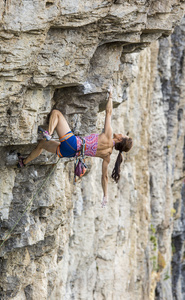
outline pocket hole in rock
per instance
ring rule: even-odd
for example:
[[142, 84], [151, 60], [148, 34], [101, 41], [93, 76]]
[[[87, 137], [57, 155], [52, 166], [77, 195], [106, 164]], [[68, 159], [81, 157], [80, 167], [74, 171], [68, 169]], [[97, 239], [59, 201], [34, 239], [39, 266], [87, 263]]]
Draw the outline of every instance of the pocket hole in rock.
[[46, 4], [46, 8], [47, 8], [53, 5], [54, 3], [50, 1], [47, 1]]

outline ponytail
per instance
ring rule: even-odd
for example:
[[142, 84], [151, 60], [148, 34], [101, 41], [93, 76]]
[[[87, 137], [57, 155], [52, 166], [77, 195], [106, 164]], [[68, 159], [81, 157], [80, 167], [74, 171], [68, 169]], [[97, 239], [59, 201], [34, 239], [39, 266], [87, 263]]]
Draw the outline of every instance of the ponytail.
[[120, 150], [116, 160], [114, 168], [112, 172], [112, 176], [111, 176], [114, 180], [117, 184], [120, 177], [120, 166], [123, 160], [123, 158], [121, 152]]
[[116, 160], [114, 168], [112, 172], [112, 177], [117, 184], [120, 177], [120, 166], [123, 160], [122, 151], [127, 152], [132, 148], [133, 143], [132, 138], [126, 138], [124, 137], [122, 141], [118, 143], [115, 144], [115, 149], [119, 151], [119, 153]]

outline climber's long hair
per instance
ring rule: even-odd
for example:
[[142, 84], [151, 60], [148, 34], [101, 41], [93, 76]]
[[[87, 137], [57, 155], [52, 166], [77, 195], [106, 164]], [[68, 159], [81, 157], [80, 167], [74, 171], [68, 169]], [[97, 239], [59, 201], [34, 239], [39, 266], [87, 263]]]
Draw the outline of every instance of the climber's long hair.
[[122, 154], [123, 150], [124, 152], [128, 152], [132, 147], [133, 143], [132, 138], [128, 137], [124, 138], [123, 139], [121, 142], [115, 144], [115, 149], [119, 151], [119, 153], [116, 160], [114, 168], [112, 172], [112, 176], [111, 176], [114, 180], [117, 183], [120, 177], [120, 166], [123, 160]]

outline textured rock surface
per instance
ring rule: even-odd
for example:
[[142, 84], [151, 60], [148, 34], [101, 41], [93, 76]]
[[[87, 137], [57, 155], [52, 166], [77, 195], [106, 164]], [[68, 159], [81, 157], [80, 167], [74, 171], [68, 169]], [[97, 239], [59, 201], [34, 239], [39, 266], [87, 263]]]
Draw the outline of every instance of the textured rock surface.
[[[0, 234], [1, 242], [23, 212], [49, 173], [56, 160], [55, 156], [44, 153], [23, 170], [16, 169], [16, 153], [28, 154], [37, 142], [37, 125], [46, 125], [48, 114], [53, 107], [60, 109], [65, 115], [75, 134], [85, 134], [102, 131], [107, 90], [111, 81], [114, 86], [114, 111], [112, 121], [114, 131], [125, 132], [129, 131], [134, 140], [134, 146], [131, 152], [126, 155], [120, 182], [116, 186], [110, 179], [109, 186], [109, 203], [104, 211], [101, 207], [102, 192], [101, 185], [101, 160], [88, 158], [87, 162], [89, 170], [82, 180], [73, 185], [73, 160], [64, 159], [60, 161], [43, 190], [37, 195], [10, 237], [0, 250], [0, 298], [20, 300], [37, 299], [104, 299], [108, 300], [129, 299], [147, 300], [152, 299], [184, 299], [184, 231], [183, 227], [184, 221], [184, 83], [184, 19], [171, 36], [167, 38], [184, 14], [185, 2], [176, 0], [166, 1], [115, 1], [62, 1], [56, 0], [42, 1], [22, 0], [18, 5], [16, 0], [7, 0], [0, 3], [0, 114], [1, 121], [0, 134], [0, 207], [1, 221]], [[113, 153], [109, 171], [110, 176], [117, 153]]]

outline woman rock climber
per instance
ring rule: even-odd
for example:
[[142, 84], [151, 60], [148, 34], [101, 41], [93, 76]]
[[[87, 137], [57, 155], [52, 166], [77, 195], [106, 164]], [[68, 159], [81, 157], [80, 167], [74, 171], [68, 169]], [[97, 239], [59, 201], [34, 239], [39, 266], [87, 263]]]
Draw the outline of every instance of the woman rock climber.
[[[127, 135], [119, 134], [113, 134], [111, 125], [112, 105], [112, 90], [110, 90], [108, 101], [106, 107], [106, 114], [105, 119], [104, 132], [100, 134], [92, 134], [88, 136], [84, 137], [85, 141], [85, 156], [99, 157], [103, 159], [102, 166], [102, 179], [103, 197], [102, 206], [106, 205], [108, 197], [108, 166], [110, 161], [110, 157], [114, 148], [119, 151], [116, 162], [114, 168], [112, 172], [112, 177], [115, 181], [117, 183], [120, 177], [120, 166], [123, 160], [122, 155], [122, 151], [127, 152], [131, 149], [133, 143], [131, 138]], [[56, 153], [60, 157], [73, 157], [78, 155], [82, 147], [82, 139], [72, 133], [68, 124], [66, 120], [60, 111], [54, 109], [51, 114], [49, 122], [49, 130], [42, 133], [46, 140], [41, 140], [36, 147], [27, 158], [19, 157], [18, 167], [23, 167], [31, 161], [40, 155], [44, 149], [52, 153]], [[55, 128], [59, 137], [59, 142], [51, 140]]]

